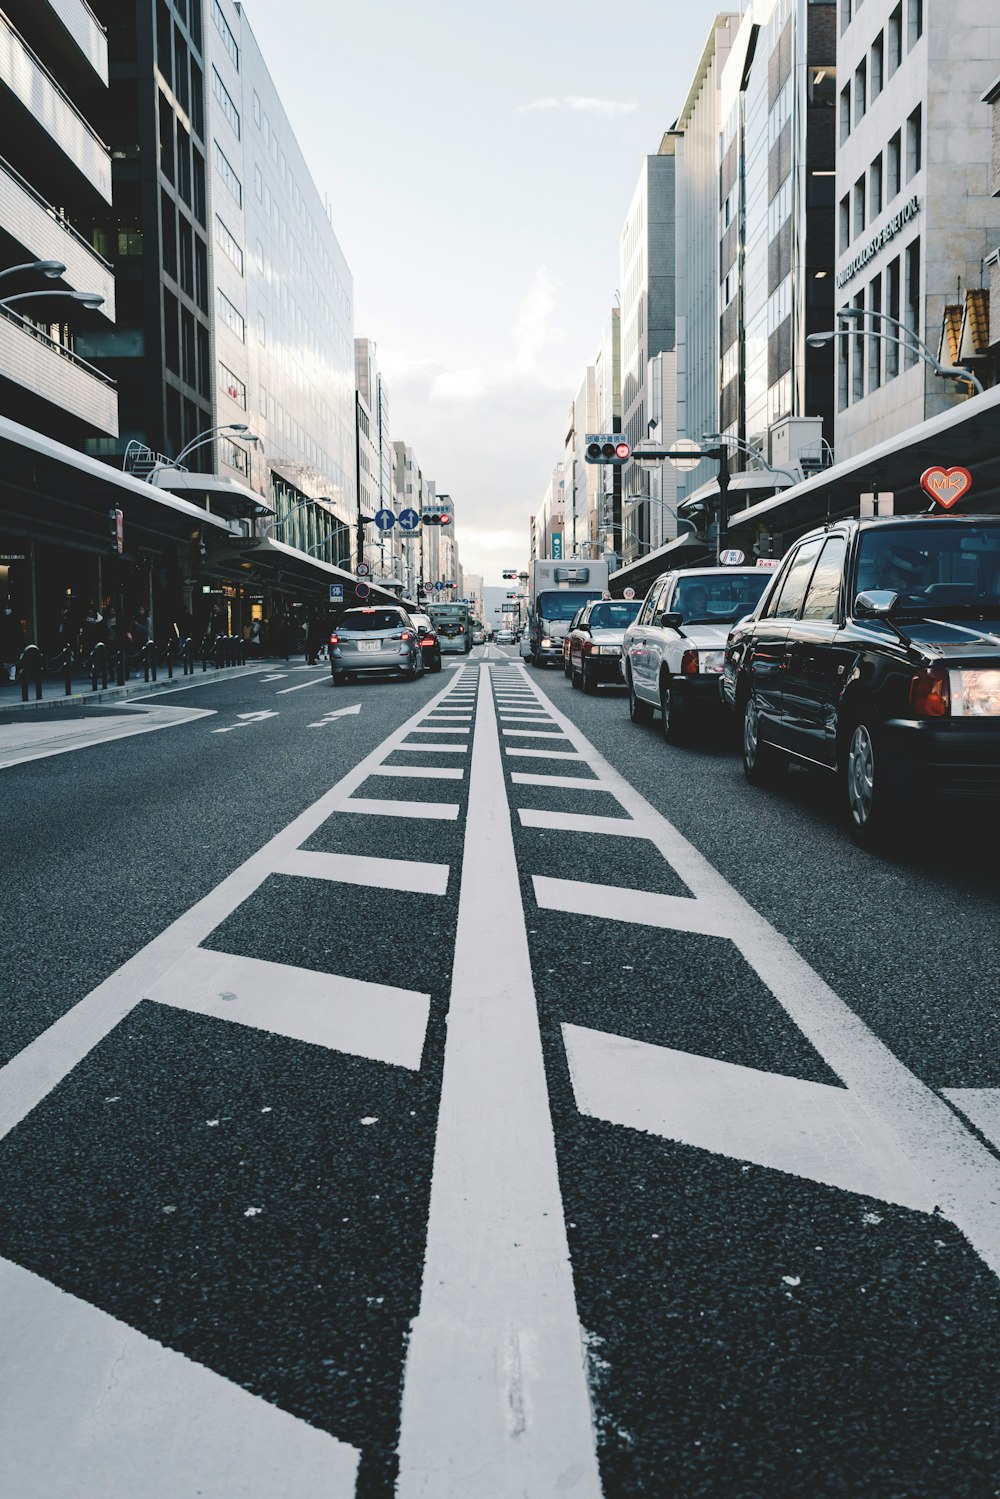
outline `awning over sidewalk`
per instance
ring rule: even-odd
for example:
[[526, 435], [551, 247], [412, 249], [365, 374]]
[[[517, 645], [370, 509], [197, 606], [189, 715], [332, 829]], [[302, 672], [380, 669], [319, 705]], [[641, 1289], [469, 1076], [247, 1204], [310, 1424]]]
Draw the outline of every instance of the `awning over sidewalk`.
[[155, 487], [181, 497], [196, 500], [218, 516], [226, 519], [266, 517], [275, 514], [272, 506], [248, 486], [226, 476], [181, 471], [174, 469], [163, 469], [157, 472], [153, 481]]
[[[343, 585], [345, 602], [353, 602], [358, 579], [351, 573], [268, 537], [257, 538], [233, 537], [220, 542], [213, 542], [204, 564], [205, 573], [243, 583], [254, 582], [308, 596], [315, 602], [328, 602], [330, 583]], [[381, 588], [369, 579], [370, 594], [365, 601], [380, 604], [401, 602], [397, 595]]]

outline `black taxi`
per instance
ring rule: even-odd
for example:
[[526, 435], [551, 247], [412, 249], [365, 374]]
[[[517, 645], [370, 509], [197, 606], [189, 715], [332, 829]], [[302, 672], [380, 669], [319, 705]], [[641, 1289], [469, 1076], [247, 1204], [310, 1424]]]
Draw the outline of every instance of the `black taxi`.
[[1000, 793], [1000, 517], [958, 515], [932, 514], [843, 520], [803, 536], [788, 551], [755, 612], [733, 627], [727, 642], [720, 690], [740, 721], [744, 772], [752, 785], [772, 781], [792, 759], [823, 768], [841, 779], [846, 814], [857, 840], [869, 843], [892, 825], [915, 790], [976, 795]]

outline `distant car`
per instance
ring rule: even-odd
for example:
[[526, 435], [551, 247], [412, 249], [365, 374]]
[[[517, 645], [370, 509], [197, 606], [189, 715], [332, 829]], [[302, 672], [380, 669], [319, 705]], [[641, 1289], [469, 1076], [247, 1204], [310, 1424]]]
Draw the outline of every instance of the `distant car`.
[[481, 645], [486, 643], [486, 637], [485, 632], [481, 630], [473, 631], [472, 641], [474, 646], [477, 645]]
[[1000, 798], [1000, 518], [935, 513], [843, 521], [802, 537], [788, 552], [756, 614], [734, 626], [728, 640], [722, 689], [741, 723], [744, 772], [751, 785], [776, 779], [790, 759], [832, 773], [840, 783], [844, 809], [854, 836], [862, 844], [876, 842], [908, 807], [930, 837], [946, 813], [928, 807], [928, 794], [952, 793], [965, 818], [975, 819], [981, 798]]
[[633, 722], [648, 722], [659, 708], [664, 739], [675, 743], [696, 714], [717, 713], [727, 634], [732, 624], [752, 611], [775, 574], [763, 568], [715, 567], [663, 573], [650, 587], [636, 620], [627, 628], [622, 645], [622, 672], [629, 691], [629, 714]]
[[419, 633], [419, 642], [423, 656], [426, 670], [439, 673], [442, 669], [440, 642], [436, 628], [428, 615], [421, 613], [411, 613], [410, 617]]
[[413, 620], [401, 607], [376, 607], [346, 609], [329, 638], [329, 654], [334, 685], [340, 686], [355, 676], [389, 673], [413, 679], [424, 674], [424, 658], [417, 628]]
[[642, 601], [602, 600], [587, 604], [576, 618], [568, 638], [569, 673], [574, 688], [581, 687], [587, 693], [594, 693], [601, 682], [609, 682], [621, 686], [622, 678], [620, 668], [625, 631], [633, 623], [642, 607]]
[[563, 657], [563, 670], [566, 677], [570, 677], [570, 641], [572, 632], [577, 626], [587, 607], [586, 603], [579, 609], [570, 622], [569, 630], [562, 641]]
[[496, 643], [501, 644], [513, 644], [515, 639], [514, 633], [508, 629], [502, 629], [496, 632]]

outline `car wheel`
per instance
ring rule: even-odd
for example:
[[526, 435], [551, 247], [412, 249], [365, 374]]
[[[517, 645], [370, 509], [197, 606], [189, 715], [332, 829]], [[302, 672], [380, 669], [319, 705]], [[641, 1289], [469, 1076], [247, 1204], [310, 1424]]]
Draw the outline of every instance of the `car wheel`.
[[597, 685], [592, 673], [588, 668], [586, 664], [583, 665], [581, 676], [581, 682], [582, 688], [585, 694], [592, 695], [596, 693]]
[[861, 720], [851, 730], [845, 763], [846, 797], [847, 812], [851, 831], [857, 842], [863, 846], [874, 846], [892, 829], [898, 818], [900, 802], [897, 788], [892, 783], [891, 773], [886, 765], [879, 740], [867, 721]]
[[652, 718], [653, 710], [651, 706], [643, 700], [637, 697], [631, 675], [628, 679], [629, 703], [629, 716], [632, 723], [644, 724], [650, 722]]
[[660, 697], [662, 737], [670, 744], [676, 744], [681, 739], [682, 715], [678, 707], [668, 678], [662, 683]]
[[574, 690], [578, 689], [581, 685], [581, 676], [571, 662], [570, 675], [571, 685]]
[[752, 691], [746, 699], [743, 712], [742, 757], [745, 778], [752, 786], [772, 785], [786, 765], [784, 758], [764, 737], [758, 704]]
[[571, 676], [571, 659], [568, 654], [564, 656], [563, 664], [564, 676], [568, 678]]
[[332, 682], [334, 687], [341, 687], [346, 685], [347, 679], [346, 673], [340, 673], [332, 672]]
[[441, 672], [442, 668], [442, 659], [440, 649], [432, 656], [431, 669], [432, 672]]

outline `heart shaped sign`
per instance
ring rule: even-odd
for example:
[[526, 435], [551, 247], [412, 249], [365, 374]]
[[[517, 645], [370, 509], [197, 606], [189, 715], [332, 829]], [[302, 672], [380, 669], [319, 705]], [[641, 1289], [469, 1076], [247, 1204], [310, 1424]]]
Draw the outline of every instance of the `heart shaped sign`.
[[958, 466], [946, 469], [940, 466], [933, 466], [924, 471], [920, 479], [921, 486], [932, 499], [946, 509], [950, 509], [972, 488], [972, 475], [966, 468]]

